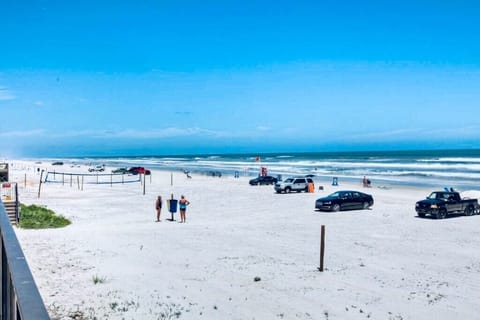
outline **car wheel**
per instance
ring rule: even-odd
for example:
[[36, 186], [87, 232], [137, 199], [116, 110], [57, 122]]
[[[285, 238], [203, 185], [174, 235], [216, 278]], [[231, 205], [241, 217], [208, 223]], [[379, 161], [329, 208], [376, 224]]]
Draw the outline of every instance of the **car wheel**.
[[333, 208], [332, 206], [332, 211], [337, 212], [340, 210], [340, 205], [338, 204], [334, 204]]
[[370, 205], [368, 202], [364, 202], [362, 207], [364, 208], [362, 209], [367, 209], [371, 206]]
[[290, 193], [291, 192], [291, 188], [290, 187], [286, 187], [288, 188], [285, 188], [285, 193]]
[[443, 209], [440, 209], [436, 216], [437, 219], [443, 219], [447, 216], [447, 212], [445, 208], [441, 208]]
[[468, 206], [466, 207], [464, 212], [465, 216], [471, 216], [473, 213], [473, 208], [472, 206]]

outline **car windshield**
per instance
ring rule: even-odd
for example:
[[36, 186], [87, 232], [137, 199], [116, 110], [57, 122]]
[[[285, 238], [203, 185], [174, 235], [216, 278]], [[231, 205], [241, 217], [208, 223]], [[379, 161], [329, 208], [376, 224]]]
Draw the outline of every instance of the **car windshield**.
[[293, 182], [293, 179], [291, 178], [289, 178], [284, 181], [285, 183], [289, 183]]
[[335, 193], [329, 195], [328, 197], [331, 198], [339, 198], [340, 197], [340, 193], [339, 192], [335, 192]]

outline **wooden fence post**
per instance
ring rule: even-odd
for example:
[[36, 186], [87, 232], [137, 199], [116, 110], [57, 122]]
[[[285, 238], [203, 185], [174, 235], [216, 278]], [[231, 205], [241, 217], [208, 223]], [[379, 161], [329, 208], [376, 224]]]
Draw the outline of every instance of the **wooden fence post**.
[[39, 186], [38, 193], [38, 198], [40, 198], [41, 188], [42, 183], [43, 175], [44, 170], [41, 171]]
[[146, 183], [145, 182], [146, 176], [147, 175], [143, 174], [143, 195], [145, 195], [145, 187]]
[[321, 228], [321, 234], [320, 253], [320, 267], [317, 269], [321, 272], [325, 271], [324, 270], [324, 262], [325, 244], [325, 225], [322, 225]]

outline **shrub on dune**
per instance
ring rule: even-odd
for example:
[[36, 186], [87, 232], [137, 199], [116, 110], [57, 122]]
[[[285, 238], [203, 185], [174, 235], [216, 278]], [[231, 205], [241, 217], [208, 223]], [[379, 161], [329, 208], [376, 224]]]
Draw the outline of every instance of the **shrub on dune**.
[[72, 223], [65, 217], [56, 215], [55, 212], [47, 208], [35, 205], [28, 205], [20, 204], [20, 219], [19, 224], [20, 228], [31, 229], [58, 228], [67, 226]]

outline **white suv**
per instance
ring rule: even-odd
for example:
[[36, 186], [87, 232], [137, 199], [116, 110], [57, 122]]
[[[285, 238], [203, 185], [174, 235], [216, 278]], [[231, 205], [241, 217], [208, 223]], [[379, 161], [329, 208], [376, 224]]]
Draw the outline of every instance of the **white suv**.
[[307, 177], [294, 177], [290, 178], [287, 178], [286, 180], [279, 182], [275, 184], [274, 188], [277, 193], [285, 192], [286, 193], [290, 193], [291, 191], [295, 191], [299, 192], [303, 191], [308, 192], [308, 184], [310, 183], [314, 183], [312, 179]]

